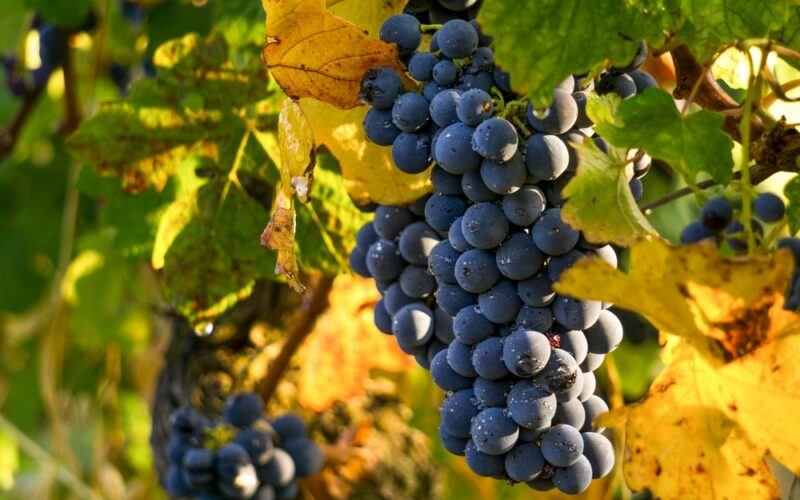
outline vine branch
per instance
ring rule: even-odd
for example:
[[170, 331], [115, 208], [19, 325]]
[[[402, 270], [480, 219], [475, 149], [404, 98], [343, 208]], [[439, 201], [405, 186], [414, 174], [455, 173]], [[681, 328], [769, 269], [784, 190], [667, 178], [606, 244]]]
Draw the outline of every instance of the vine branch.
[[76, 130], [82, 121], [82, 116], [77, 95], [77, 83], [71, 51], [67, 50], [65, 54], [62, 64], [63, 77], [64, 81], [64, 99], [65, 115], [64, 120], [59, 128], [59, 132], [65, 136]]
[[[674, 98], [687, 99], [691, 95], [694, 102], [704, 108], [720, 112], [726, 117], [722, 129], [735, 139], [740, 141], [739, 125], [744, 109], [725, 92], [713, 78], [712, 74], [699, 64], [687, 46], [681, 44], [670, 51], [675, 65], [677, 86], [673, 92]], [[750, 168], [750, 180], [752, 185], [757, 185], [778, 172], [798, 172], [797, 161], [800, 154], [800, 133], [783, 118], [774, 125], [769, 131], [765, 130], [763, 122], [758, 117], [752, 117], [750, 124], [750, 134], [752, 141], [749, 145], [755, 165]], [[685, 187], [641, 207], [642, 212], [654, 209], [695, 192], [691, 187]], [[707, 189], [716, 185], [716, 181], [708, 180], [697, 184], [696, 189]], [[741, 179], [741, 172], [736, 172], [733, 177], [736, 180]]]
[[25, 97], [21, 105], [4, 130], [0, 134], [0, 162], [13, 151], [20, 134], [44, 89], [42, 88], [33, 88]]
[[274, 393], [281, 379], [288, 368], [292, 357], [312, 331], [317, 319], [327, 308], [329, 304], [328, 298], [333, 284], [333, 278], [321, 275], [309, 289], [302, 302], [288, 331], [286, 340], [279, 354], [272, 363], [266, 376], [259, 385], [257, 391], [265, 403], [269, 401]]

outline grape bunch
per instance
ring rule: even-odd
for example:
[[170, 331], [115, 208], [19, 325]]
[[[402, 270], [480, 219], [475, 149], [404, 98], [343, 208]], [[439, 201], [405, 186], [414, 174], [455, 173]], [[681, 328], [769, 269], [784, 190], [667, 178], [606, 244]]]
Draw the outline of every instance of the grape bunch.
[[321, 453], [315, 443], [308, 438], [305, 423], [295, 414], [286, 414], [271, 421], [267, 420], [261, 398], [256, 393], [242, 392], [230, 396], [225, 403], [222, 422], [210, 422], [190, 407], [178, 409], [171, 415], [171, 437], [165, 449], [171, 465], [165, 476], [165, 487], [171, 496], [185, 498], [218, 498], [266, 500], [295, 498], [300, 494], [296, 478], [312, 475], [321, 468], [323, 460]]
[[[640, 67], [648, 53], [644, 43], [627, 67], [611, 67], [596, 80], [571, 76], [554, 89], [551, 106], [541, 111], [512, 92], [509, 75], [494, 64], [493, 39], [482, 33], [475, 21], [450, 20], [432, 35], [429, 52], [419, 51], [421, 35], [418, 19], [403, 13], [388, 19], [381, 29], [381, 40], [396, 44], [408, 63], [408, 74], [419, 83], [417, 89], [404, 89], [399, 75], [389, 68], [375, 68], [363, 80], [361, 98], [370, 107], [363, 124], [368, 141], [391, 148], [395, 167], [408, 174], [429, 171], [435, 192], [408, 207], [378, 207], [374, 221], [362, 228], [350, 264], [357, 273], [375, 278], [382, 297], [374, 311], [379, 330], [394, 334], [400, 346], [430, 370], [434, 382], [448, 394], [441, 408], [440, 439], [449, 452], [465, 456], [468, 466], [478, 475], [525, 483], [539, 492], [555, 488], [572, 495], [586, 490], [592, 479], [606, 476], [614, 465], [614, 448], [592, 421], [609, 407], [595, 392], [595, 371], [622, 340], [622, 324], [605, 303], [579, 300], [554, 293], [553, 284], [565, 270], [584, 258], [600, 258], [615, 266], [618, 258], [612, 246], [592, 244], [561, 218], [562, 190], [576, 171], [579, 159], [572, 144], [590, 138], [607, 153], [610, 146], [593, 132], [593, 125], [584, 110], [590, 93], [615, 93], [626, 99], [657, 84]], [[632, 152], [633, 178], [629, 187], [637, 201], [642, 195], [641, 177], [650, 169], [650, 157]], [[404, 253], [404, 239], [425, 250], [411, 258]], [[428, 237], [422, 246], [417, 235], [423, 231]], [[427, 255], [427, 273], [420, 257]]]
[[[734, 254], [746, 254], [748, 248], [745, 227], [741, 220], [742, 210], [724, 197], [715, 197], [710, 199], [702, 206], [699, 220], [692, 222], [683, 229], [679, 239], [683, 245], [705, 241], [711, 241]], [[761, 193], [754, 201], [751, 227], [758, 245], [770, 245], [768, 228], [784, 222], [786, 207], [782, 199], [774, 193]], [[782, 237], [777, 242], [777, 247], [790, 249], [795, 259], [795, 271], [787, 295], [785, 309], [800, 310], [800, 237]]]

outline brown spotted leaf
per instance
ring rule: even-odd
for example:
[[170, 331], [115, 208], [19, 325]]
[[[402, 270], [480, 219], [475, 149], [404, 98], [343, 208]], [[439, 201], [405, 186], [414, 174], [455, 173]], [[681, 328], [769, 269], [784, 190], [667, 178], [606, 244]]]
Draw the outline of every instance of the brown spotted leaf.
[[630, 272], [624, 273], [597, 259], [579, 262], [563, 275], [555, 290], [578, 298], [609, 301], [643, 315], [660, 329], [668, 344], [661, 355], [666, 367], [641, 402], [615, 410], [600, 419], [603, 424], [624, 429], [626, 441], [624, 472], [631, 489], [649, 488], [656, 498], [777, 498], [779, 489], [764, 460], [769, 454], [795, 473], [800, 473], [800, 434], [787, 432], [800, 409], [800, 316], [784, 309], [784, 294], [794, 267], [790, 253], [781, 251], [770, 257], [725, 259], [715, 245], [703, 244], [674, 247], [660, 240], [639, 242], [631, 248]]
[[358, 97], [361, 81], [369, 69], [379, 66], [400, 67], [395, 46], [369, 37], [355, 24], [326, 10], [323, 0], [262, 0], [267, 16], [267, 43], [263, 53], [268, 70], [290, 98], [312, 97], [342, 109], [349, 109], [360, 105]]

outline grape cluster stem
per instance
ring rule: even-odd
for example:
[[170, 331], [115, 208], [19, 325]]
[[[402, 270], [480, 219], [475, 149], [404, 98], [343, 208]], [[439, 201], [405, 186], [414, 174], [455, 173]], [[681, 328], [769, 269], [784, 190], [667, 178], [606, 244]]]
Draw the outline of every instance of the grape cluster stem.
[[285, 342], [279, 354], [272, 363], [266, 376], [259, 385], [257, 391], [266, 404], [271, 398], [284, 374], [289, 367], [291, 359], [308, 336], [312, 332], [318, 318], [329, 306], [329, 294], [332, 289], [334, 278], [326, 276], [320, 276], [312, 286], [310, 286], [292, 322], [293, 326], [288, 331]]

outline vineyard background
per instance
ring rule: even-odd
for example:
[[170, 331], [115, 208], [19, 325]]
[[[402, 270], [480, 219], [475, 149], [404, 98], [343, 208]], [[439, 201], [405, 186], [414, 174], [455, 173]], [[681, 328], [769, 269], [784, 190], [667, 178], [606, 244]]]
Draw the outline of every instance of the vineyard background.
[[[343, 192], [342, 166], [330, 151], [321, 151], [314, 189], [329, 195], [328, 207], [314, 206], [299, 213], [300, 263], [339, 277], [331, 280], [304, 275], [311, 290], [333, 287], [329, 308], [312, 307], [286, 285], [273, 280], [275, 256], [260, 247], [258, 237], [269, 219], [278, 172], [272, 159], [256, 146], [274, 139], [282, 91], [266, 79], [261, 53], [264, 43], [264, 9], [256, 0], [139, 2], [140, 19], [122, 11], [128, 2], [76, 0], [50, 3], [42, 0], [0, 0], [0, 53], [17, 54], [22, 68], [37, 69], [38, 35], [29, 29], [36, 8], [72, 29], [67, 57], [41, 90], [21, 98], [0, 90], [0, 184], [0, 498], [95, 496], [106, 498], [163, 498], [158, 474], [167, 416], [176, 406], [190, 402], [218, 408], [227, 393], [262, 379], [280, 352], [285, 338], [303, 314], [321, 318], [275, 388], [270, 412], [297, 411], [309, 419], [313, 435], [324, 445], [328, 466], [308, 487], [319, 498], [344, 495], [363, 498], [527, 498], [531, 491], [474, 476], [462, 460], [445, 452], [438, 439], [440, 393], [427, 374], [373, 327], [370, 307], [379, 297], [367, 281], [348, 274], [346, 257], [354, 232], [365, 219]], [[598, 372], [599, 386], [614, 407], [640, 399], [662, 368], [656, 329], [639, 316], [617, 310], [625, 322], [625, 341]], [[87, 145], [112, 140], [126, 112], [163, 133], [164, 149], [154, 158], [142, 156], [137, 173], [116, 168], [159, 137], [142, 130], [125, 130], [137, 139], [126, 145], [108, 142], [103, 158], [92, 158]], [[685, 197], [646, 215], [661, 235], [676, 243], [683, 228], [699, 216], [694, 198]], [[679, 176], [659, 162], [645, 179], [645, 205], [685, 186]], [[734, 96], [747, 85], [746, 61], [733, 55], [718, 58], [714, 74]], [[662, 89], [672, 91], [676, 77], [667, 56], [651, 58], [644, 67], [656, 76]], [[207, 183], [227, 193], [230, 171], [196, 154], [199, 149], [219, 159], [233, 158], [239, 181], [230, 196], [200, 189]], [[619, 467], [612, 476], [593, 484], [585, 498], [609, 498], [622, 483]], [[783, 62], [769, 61], [781, 82], [798, 80], [800, 72]], [[775, 102], [770, 110], [800, 123], [800, 105]], [[172, 149], [198, 127], [208, 141], [182, 150]], [[187, 224], [186, 204], [218, 207]], [[792, 175], [779, 173], [762, 186], [777, 192]], [[793, 487], [794, 476], [774, 465], [786, 492]], [[100, 104], [125, 97], [132, 103], [111, 111]], [[98, 160], [120, 177], [102, 176], [89, 160]], [[91, 9], [98, 16], [95, 28], [80, 27]], [[131, 81], [159, 82], [132, 93]], [[94, 114], [92, 126], [75, 136], [71, 135]], [[159, 166], [171, 162], [173, 175], [165, 176]], [[179, 122], [177, 108], [191, 116], [191, 121]], [[211, 224], [216, 228], [213, 237], [201, 232]], [[172, 108], [152, 103], [163, 96]], [[234, 262], [214, 265], [235, 253]], [[208, 71], [199, 78], [190, 69]]]

